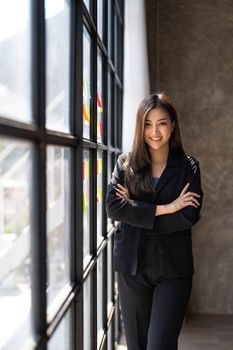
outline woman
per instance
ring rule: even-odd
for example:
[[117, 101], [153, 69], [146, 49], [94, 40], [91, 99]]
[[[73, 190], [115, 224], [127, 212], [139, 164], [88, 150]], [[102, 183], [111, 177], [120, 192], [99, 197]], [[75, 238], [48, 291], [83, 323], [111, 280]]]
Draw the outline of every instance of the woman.
[[199, 163], [195, 158], [186, 156], [182, 145], [176, 111], [172, 100], [165, 93], [148, 95], [140, 104], [137, 114], [135, 133], [132, 151], [127, 154], [122, 154], [118, 157], [107, 192], [106, 201], [107, 216], [120, 222], [114, 236], [114, 247], [113, 258], [114, 268], [118, 273], [118, 286], [123, 320], [128, 350], [175, 350], [190, 296], [192, 285], [192, 278], [194, 271], [192, 250], [191, 227], [199, 220], [203, 194], [201, 186]]

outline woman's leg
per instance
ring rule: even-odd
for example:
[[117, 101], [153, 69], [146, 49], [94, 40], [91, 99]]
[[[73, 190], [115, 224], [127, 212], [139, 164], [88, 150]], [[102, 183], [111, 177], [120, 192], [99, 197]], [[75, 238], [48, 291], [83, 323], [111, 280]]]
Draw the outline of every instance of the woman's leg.
[[164, 279], [157, 284], [154, 289], [153, 299], [150, 324], [148, 334], [148, 341], [147, 350], [177, 350], [178, 337], [182, 326], [191, 292], [192, 284], [192, 277], [188, 278], [178, 278]]
[[127, 345], [128, 350], [147, 350], [147, 341], [148, 329], [150, 321], [152, 301], [153, 297], [153, 287], [133, 276], [122, 274], [118, 272], [118, 285], [121, 308], [124, 326]]

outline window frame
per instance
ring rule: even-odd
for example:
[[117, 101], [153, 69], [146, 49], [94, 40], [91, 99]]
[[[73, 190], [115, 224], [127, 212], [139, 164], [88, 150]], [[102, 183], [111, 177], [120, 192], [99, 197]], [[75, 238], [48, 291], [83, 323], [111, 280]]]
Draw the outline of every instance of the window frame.
[[[72, 349], [83, 349], [83, 285], [90, 274], [92, 279], [92, 299], [91, 304], [93, 317], [90, 321], [92, 336], [92, 350], [97, 349], [97, 263], [99, 256], [103, 253], [103, 307], [102, 314], [104, 330], [102, 339], [99, 349], [107, 348], [108, 329], [117, 336], [112, 336], [111, 350], [114, 349], [114, 342], [119, 334], [116, 328], [116, 315], [118, 308], [118, 294], [114, 289], [115, 276], [112, 271], [112, 291], [111, 295], [112, 307], [108, 314], [107, 309], [108, 300], [107, 247], [109, 240], [113, 240], [115, 224], [107, 225], [107, 218], [105, 210], [105, 200], [108, 177], [108, 159], [112, 159], [111, 166], [112, 170], [118, 155], [122, 152], [122, 109], [123, 87], [123, 64], [124, 0], [111, 0], [111, 17], [117, 16], [119, 24], [118, 32], [114, 34], [114, 22], [108, 34], [108, 0], [103, 0], [103, 41], [97, 32], [97, 0], [90, 0], [90, 13], [82, 1], [70, 1], [70, 86], [70, 133], [54, 131], [45, 127], [46, 101], [45, 16], [45, 0], [35, 0], [30, 2], [31, 8], [31, 16], [30, 20], [31, 32], [31, 93], [32, 123], [25, 123], [0, 116], [1, 136], [7, 136], [30, 141], [33, 145], [33, 160], [32, 164], [33, 180], [32, 222], [33, 232], [31, 245], [32, 261], [32, 327], [37, 349], [46, 349], [49, 341], [53, 336], [58, 326], [69, 311], [71, 315], [71, 326]], [[49, 322], [47, 316], [47, 297], [46, 293], [47, 279], [46, 253], [47, 249], [46, 240], [46, 150], [49, 145], [68, 147], [71, 151], [71, 228], [71, 261], [70, 274], [71, 286], [67, 291], [61, 306]], [[91, 51], [91, 88], [92, 92], [91, 117], [91, 140], [83, 139], [83, 116], [82, 112], [83, 94], [82, 80], [83, 76], [83, 28], [84, 24], [88, 29], [92, 38]], [[92, 257], [88, 265], [83, 270], [83, 223], [82, 196], [83, 190], [82, 173], [83, 149], [90, 150], [90, 219], [90, 250]], [[97, 153], [100, 149], [103, 153], [103, 165], [102, 180], [103, 186], [102, 199], [102, 241], [97, 247], [96, 232], [97, 227], [96, 220], [97, 211], [96, 202], [97, 171], [96, 167]], [[98, 49], [101, 53], [102, 60], [103, 104], [103, 143], [97, 142], [97, 57]], [[108, 100], [111, 104], [111, 140], [108, 139]], [[114, 62], [114, 37], [117, 37], [117, 62]], [[111, 97], [108, 96], [108, 73], [111, 77]], [[109, 39], [107, 35], [111, 35], [111, 47], [108, 47]]]

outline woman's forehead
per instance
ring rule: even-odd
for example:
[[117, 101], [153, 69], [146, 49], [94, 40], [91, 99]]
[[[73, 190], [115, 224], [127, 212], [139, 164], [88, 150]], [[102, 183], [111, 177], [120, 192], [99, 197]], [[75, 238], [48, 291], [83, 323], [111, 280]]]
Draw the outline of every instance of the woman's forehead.
[[146, 117], [146, 120], [154, 120], [165, 119], [169, 119], [169, 117], [166, 111], [160, 108], [155, 108], [150, 110]]

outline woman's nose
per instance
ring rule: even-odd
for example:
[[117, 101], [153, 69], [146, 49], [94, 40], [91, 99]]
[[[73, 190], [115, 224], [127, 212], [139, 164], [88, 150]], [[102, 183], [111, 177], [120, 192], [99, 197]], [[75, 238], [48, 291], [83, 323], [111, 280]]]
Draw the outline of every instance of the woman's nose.
[[155, 136], [159, 134], [159, 129], [157, 125], [156, 124], [153, 128], [153, 133]]

